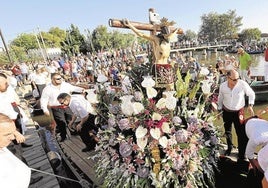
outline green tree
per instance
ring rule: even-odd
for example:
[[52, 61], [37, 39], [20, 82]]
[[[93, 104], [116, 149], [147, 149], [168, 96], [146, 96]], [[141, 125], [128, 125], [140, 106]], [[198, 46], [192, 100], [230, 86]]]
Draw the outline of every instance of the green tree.
[[239, 41], [241, 41], [243, 43], [248, 42], [246, 43], [250, 43], [254, 40], [259, 41], [261, 38], [261, 31], [257, 28], [248, 28], [250, 29], [246, 29], [242, 30], [241, 35], [240, 33]]
[[61, 47], [61, 43], [66, 37], [66, 31], [61, 29], [57, 27], [53, 27], [51, 28], [50, 28], [48, 32], [41, 32], [42, 35], [44, 39], [46, 46], [50, 48], [59, 47]]
[[64, 53], [66, 53], [69, 57], [75, 55], [76, 53], [76, 55], [80, 53], [80, 46], [85, 42], [85, 38], [80, 32], [77, 26], [75, 26], [72, 24], [71, 23], [70, 29], [66, 30], [66, 35], [65, 40], [61, 42], [61, 46]]
[[11, 42], [11, 45], [14, 46], [20, 47], [24, 49], [26, 53], [31, 49], [38, 49], [38, 44], [35, 34], [28, 34], [24, 33], [20, 35]]
[[207, 14], [202, 15], [201, 18], [202, 24], [198, 35], [201, 39], [210, 41], [211, 42], [217, 41], [228, 38], [235, 35], [239, 31], [239, 27], [243, 24], [241, 22], [243, 17], [241, 17], [237, 16], [235, 10], [229, 10], [228, 12], [223, 14], [219, 14], [214, 12]]
[[190, 30], [186, 30], [183, 34], [177, 36], [179, 42], [186, 41], [187, 40], [188, 41], [192, 41], [196, 39], [197, 39], [197, 35], [194, 31]]
[[98, 26], [97, 28], [93, 30], [92, 35], [92, 42], [96, 51], [103, 51], [103, 50], [111, 48], [112, 44], [111, 39], [110, 41], [111, 36], [109, 32], [108, 31], [106, 26], [100, 25], [102, 26]]

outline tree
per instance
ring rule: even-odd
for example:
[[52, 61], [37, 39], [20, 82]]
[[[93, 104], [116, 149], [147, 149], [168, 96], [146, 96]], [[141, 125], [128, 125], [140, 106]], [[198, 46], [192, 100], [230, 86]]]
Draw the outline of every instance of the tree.
[[35, 35], [33, 34], [28, 34], [24, 33], [20, 35], [11, 42], [11, 45], [23, 48], [24, 49], [26, 53], [31, 49], [38, 49], [38, 43]]
[[242, 30], [241, 35], [240, 33], [239, 41], [241, 41], [243, 43], [247, 42], [249, 43], [253, 42], [251, 41], [254, 40], [259, 41], [261, 38], [261, 31], [257, 28], [248, 28], [250, 29], [246, 29]]
[[92, 42], [96, 51], [103, 51], [103, 50], [111, 48], [112, 44], [110, 40], [111, 36], [108, 31], [106, 26], [100, 25], [102, 26], [99, 26], [95, 29], [93, 30], [92, 37]]
[[194, 31], [190, 30], [186, 30], [183, 34], [176, 36], [178, 37], [178, 41], [180, 42], [185, 41], [192, 41], [196, 39], [197, 39], [197, 35]]
[[239, 27], [243, 24], [241, 22], [243, 17], [241, 17], [237, 16], [235, 10], [229, 10], [228, 12], [224, 14], [219, 14], [214, 12], [208, 13], [210, 14], [205, 14], [201, 16], [202, 24], [198, 36], [204, 40], [208, 40], [210, 42], [218, 41], [223, 39], [230, 38], [230, 37], [235, 35], [239, 31]]
[[66, 31], [61, 29], [57, 27], [54, 27], [50, 28], [48, 32], [41, 32], [45, 42], [46, 46], [50, 48], [59, 47], [61, 47], [61, 41], [65, 41], [64, 40], [66, 37]]
[[61, 46], [64, 53], [68, 55], [69, 57], [75, 55], [79, 54], [80, 52], [80, 46], [85, 42], [85, 38], [80, 32], [77, 26], [75, 26], [72, 24], [71, 23], [70, 29], [66, 30], [66, 35], [65, 40], [61, 42]]

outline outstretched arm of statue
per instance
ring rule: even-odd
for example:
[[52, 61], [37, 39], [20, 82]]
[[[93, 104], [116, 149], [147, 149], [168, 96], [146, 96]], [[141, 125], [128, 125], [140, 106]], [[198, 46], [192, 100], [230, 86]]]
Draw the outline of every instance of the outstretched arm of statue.
[[173, 36], [177, 34], [177, 32], [181, 29], [177, 28], [171, 32], [167, 35], [167, 39], [168, 37], [169, 39], [173, 37]]
[[148, 40], [154, 40], [154, 38], [152, 36], [148, 35], [145, 34], [141, 32], [132, 25], [127, 19], [123, 19], [122, 23], [127, 27], [128, 27], [135, 33], [140, 37], [144, 38]]

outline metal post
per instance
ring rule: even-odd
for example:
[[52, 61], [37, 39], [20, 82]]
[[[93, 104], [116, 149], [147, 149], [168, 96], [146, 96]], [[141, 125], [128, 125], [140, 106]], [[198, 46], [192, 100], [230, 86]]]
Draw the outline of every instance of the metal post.
[[0, 28], [0, 35], [5, 49], [10, 63], [12, 63], [12, 61], [7, 47], [1, 30]]
[[40, 43], [37, 36], [36, 32], [34, 32], [34, 34], [36, 38], [40, 51], [45, 62], [46, 60], [46, 59], [43, 53], [43, 51], [41, 47]]
[[41, 39], [45, 52], [47, 59], [49, 59], [48, 53], [47, 52], [47, 48], [46, 47], [41, 33], [39, 27], [37, 27], [38, 31], [39, 36], [40, 34]]

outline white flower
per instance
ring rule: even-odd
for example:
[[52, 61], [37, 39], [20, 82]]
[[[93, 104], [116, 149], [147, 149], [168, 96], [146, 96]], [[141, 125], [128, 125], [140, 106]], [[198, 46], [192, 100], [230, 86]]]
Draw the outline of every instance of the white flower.
[[200, 76], [205, 76], [209, 74], [211, 72], [205, 67], [201, 67], [200, 73], [199, 71]]
[[97, 82], [102, 83], [109, 81], [108, 80], [108, 79], [105, 75], [101, 74], [99, 74], [97, 78]]
[[166, 108], [170, 110], [174, 110], [175, 109], [177, 105], [177, 101], [175, 97], [171, 97], [167, 99], [166, 102]]
[[165, 98], [161, 98], [157, 103], [156, 106], [158, 109], [162, 109], [166, 107], [166, 99]]
[[163, 123], [161, 128], [164, 133], [171, 133], [171, 128], [170, 130], [169, 123], [167, 122], [165, 122]]
[[145, 128], [141, 126], [139, 126], [136, 130], [135, 134], [136, 138], [142, 138], [147, 134], [148, 130]]
[[154, 112], [152, 116], [152, 120], [156, 121], [160, 121], [162, 118], [162, 116], [158, 113]]
[[211, 92], [211, 85], [213, 84], [208, 81], [210, 80], [204, 80], [203, 79], [201, 88], [203, 93], [206, 94], [210, 94]]
[[136, 115], [140, 113], [144, 110], [144, 108], [143, 104], [138, 102], [135, 102], [133, 103], [134, 115]]
[[154, 87], [155, 86], [155, 82], [152, 78], [151, 76], [145, 76], [143, 77], [144, 79], [141, 84], [143, 88], [144, 87], [145, 88], [150, 87]]
[[177, 92], [175, 91], [166, 91], [162, 93], [164, 94], [163, 95], [167, 96], [165, 97], [168, 98], [174, 97], [174, 94]]
[[143, 93], [139, 91], [135, 91], [134, 93], [134, 97], [136, 101], [142, 101], [143, 97]]
[[159, 128], [152, 128], [150, 131], [151, 136], [155, 139], [158, 140], [160, 138], [161, 134], [161, 132]]
[[124, 95], [126, 96], [122, 96], [120, 99], [122, 100], [121, 109], [123, 114], [129, 116], [131, 116], [134, 112], [133, 103], [132, 105], [131, 99], [134, 97], [131, 95]]
[[164, 148], [166, 148], [168, 143], [168, 140], [166, 136], [162, 136], [159, 140], [159, 144]]
[[142, 137], [144, 138], [137, 138], [137, 145], [139, 146], [141, 150], [144, 150], [145, 146], [146, 147], [148, 140], [148, 138], [146, 137]]
[[149, 99], [153, 98], [157, 96], [157, 92], [156, 89], [155, 89], [151, 87], [146, 87], [146, 92]]
[[97, 98], [97, 94], [95, 92], [97, 91], [94, 89], [89, 89], [85, 91], [88, 93], [86, 97], [87, 100], [92, 104], [100, 103], [99, 102]]
[[173, 91], [167, 91], [162, 93], [166, 96], [166, 108], [170, 110], [174, 110], [176, 108], [177, 104], [177, 100], [174, 96], [174, 94], [177, 92]]

